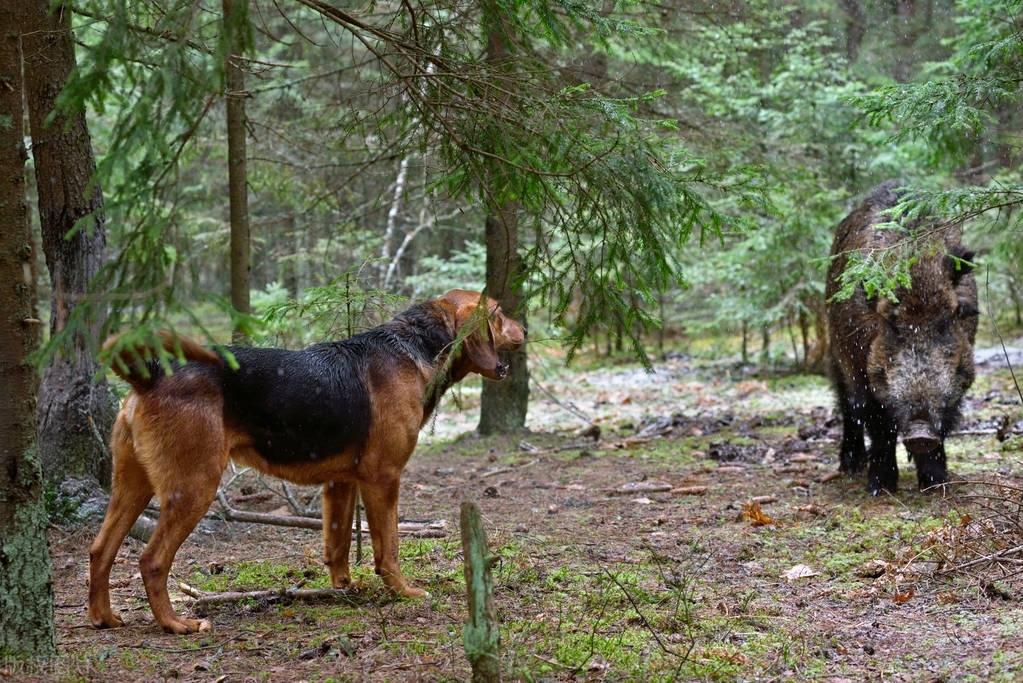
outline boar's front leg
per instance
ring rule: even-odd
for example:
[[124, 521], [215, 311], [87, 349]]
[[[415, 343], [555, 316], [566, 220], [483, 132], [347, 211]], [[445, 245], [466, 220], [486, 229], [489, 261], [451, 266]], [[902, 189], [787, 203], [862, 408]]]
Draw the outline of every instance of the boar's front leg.
[[866, 458], [864, 443], [864, 405], [862, 401], [857, 402], [849, 394], [845, 387], [839, 383], [838, 390], [839, 408], [843, 418], [842, 439], [840, 453], [840, 471], [849, 474], [855, 474], [863, 470]]
[[922, 456], [913, 456], [916, 464], [918, 479], [918, 487], [922, 491], [948, 482], [947, 471], [947, 461], [943, 443], [936, 451]]
[[871, 441], [869, 452], [868, 475], [868, 492], [874, 496], [880, 495], [883, 491], [896, 492], [899, 472], [896, 460], [897, 425], [882, 407], [875, 403], [870, 406], [866, 425]]

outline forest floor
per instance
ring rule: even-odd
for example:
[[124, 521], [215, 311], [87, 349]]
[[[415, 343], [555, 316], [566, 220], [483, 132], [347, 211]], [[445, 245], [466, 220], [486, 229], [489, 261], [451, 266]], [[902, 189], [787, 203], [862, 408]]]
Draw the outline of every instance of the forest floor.
[[[528, 433], [512, 439], [456, 436], [472, 429], [478, 392], [463, 390], [430, 426], [402, 481], [401, 517], [410, 520], [446, 520], [446, 538], [401, 540], [402, 569], [431, 595], [423, 600], [395, 600], [383, 591], [367, 557], [355, 571], [367, 587], [325, 603], [247, 602], [210, 609], [214, 631], [186, 637], [167, 636], [154, 626], [136, 564], [143, 544], [128, 538], [113, 569], [113, 601], [128, 625], [117, 630], [93, 631], [86, 620], [88, 545], [98, 525], [52, 531], [60, 659], [51, 670], [54, 678], [118, 680], [467, 680], [470, 671], [461, 646], [465, 601], [457, 510], [463, 498], [478, 501], [495, 555], [496, 606], [502, 623], [503, 670], [514, 680], [1019, 680], [1023, 673], [1023, 612], [1018, 584], [982, 562], [958, 573], [939, 570], [968, 560], [975, 545], [1023, 543], [985, 516], [982, 499], [962, 495], [960, 486], [936, 494], [917, 493], [915, 471], [900, 452], [900, 493], [868, 498], [864, 479], [837, 476], [837, 427], [825, 378], [801, 375], [754, 376], [732, 366], [674, 358], [657, 364], [652, 375], [633, 365], [574, 371], [539, 366]], [[219, 522], [195, 533], [183, 546], [172, 569], [171, 593], [178, 611], [195, 614], [191, 599], [178, 590], [178, 580], [205, 591], [328, 586], [318, 531]], [[1000, 443], [992, 433], [973, 433], [949, 440], [952, 477], [1023, 485], [1023, 447], [1019, 436]], [[1006, 414], [1021, 429], [1019, 401], [1007, 370], [983, 366], [966, 404], [964, 430], [990, 432]], [[245, 474], [232, 486], [232, 498], [259, 490], [263, 485]], [[585, 422], [575, 412], [601, 426], [600, 441], [578, 435]], [[285, 501], [264, 495], [262, 502], [235, 505], [270, 512]]]

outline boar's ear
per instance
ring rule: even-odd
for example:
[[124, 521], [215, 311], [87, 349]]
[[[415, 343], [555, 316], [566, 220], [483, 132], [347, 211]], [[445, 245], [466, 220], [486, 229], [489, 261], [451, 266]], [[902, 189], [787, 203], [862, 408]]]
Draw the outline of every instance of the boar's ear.
[[962, 279], [966, 275], [974, 269], [975, 265], [973, 261], [975, 257], [975, 252], [960, 245], [958, 245], [950, 249], [946, 257], [946, 262], [953, 284], [958, 284]]

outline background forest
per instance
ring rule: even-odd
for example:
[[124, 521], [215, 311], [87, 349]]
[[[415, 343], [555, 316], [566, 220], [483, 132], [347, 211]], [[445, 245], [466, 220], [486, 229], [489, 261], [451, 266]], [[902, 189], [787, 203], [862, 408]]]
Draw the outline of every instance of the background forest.
[[[371, 30], [333, 21], [314, 10], [252, 3], [245, 18], [244, 75], [254, 311], [278, 321], [288, 302], [323, 305], [330, 288], [341, 299], [349, 273], [349, 287], [423, 298], [451, 286], [478, 286], [485, 278], [484, 227], [488, 200], [522, 203], [520, 251], [529, 261], [528, 294], [538, 310], [554, 309], [553, 330], [619, 338], [630, 320], [602, 321], [596, 330], [577, 306], [566, 308], [551, 285], [563, 271], [580, 279], [570, 286], [610, 289], [652, 317], [662, 311], [667, 334], [709, 328], [736, 332], [738, 322], [771, 332], [805, 320], [812, 329], [834, 225], [853, 197], [891, 176], [933, 191], [972, 186], [995, 187], [1008, 194], [1015, 184], [1016, 94], [996, 70], [999, 59], [1012, 67], [1015, 45], [996, 42], [1016, 35], [1012, 2], [631, 3], [599, 7], [522, 3], [514, 25], [507, 26], [509, 75], [492, 75], [476, 62], [486, 19], [480, 7], [437, 4], [417, 13], [401, 5], [363, 7], [359, 15], [397, 36], [412, 35], [421, 54], [407, 57], [397, 47], [364, 45]], [[227, 131], [224, 112], [220, 7], [200, 3], [84, 4], [75, 15], [79, 68], [65, 97], [69, 106], [86, 105], [104, 193], [112, 254], [146, 250], [118, 284], [144, 291], [144, 284], [174, 287], [176, 307], [229, 296]], [[630, 201], [645, 200], [652, 212], [666, 207], [678, 210], [662, 237], [670, 277], [659, 280], [636, 264], [599, 271], [588, 263], [566, 272], [565, 243], [611, 251], [615, 239], [586, 234], [594, 219], [568, 215], [574, 187], [623, 171], [629, 155], [646, 145], [662, 166], [653, 181], [668, 179], [692, 194], [685, 206], [657, 207], [656, 186], [630, 191]], [[991, 251], [993, 293], [1010, 316], [1020, 305], [1019, 271], [996, 237], [974, 237]], [[332, 314], [298, 331], [273, 323], [258, 333], [291, 346], [345, 331]], [[509, 199], [474, 186], [485, 171], [472, 153], [492, 147], [510, 188]], [[467, 90], [476, 78], [508, 78], [511, 103], [491, 102]], [[435, 74], [427, 57], [433, 52], [466, 74]], [[645, 209], [630, 207], [615, 227], [625, 234], [644, 228], [624, 223]], [[570, 163], [591, 153], [605, 168], [590, 172]], [[597, 146], [603, 136], [619, 136], [618, 146]]]
[[[125, 346], [147, 341], [165, 327], [221, 344], [232, 340], [293, 348], [369, 329], [411, 302], [454, 288], [484, 289], [529, 325], [530, 345], [513, 356], [510, 380], [481, 389], [480, 433], [515, 432], [526, 423], [531, 383], [557, 365], [660, 360], [673, 355], [726, 359], [742, 370], [825, 371], [824, 280], [834, 228], [856, 198], [880, 182], [895, 177], [914, 190], [895, 213], [965, 223], [966, 243], [977, 251], [983, 334], [1023, 329], [1023, 243], [1020, 238], [1020, 85], [1023, 81], [1023, 4], [1018, 0], [599, 0], [404, 0], [346, 3], [311, 0], [81, 0], [68, 4], [37, 1], [0, 9], [0, 25], [22, 26], [19, 59], [24, 60], [25, 130], [4, 119], [0, 128], [29, 141], [25, 176], [36, 259], [40, 343], [32, 358], [43, 371], [38, 404], [39, 459], [49, 491], [68, 474], [110, 478], [105, 442], [121, 386], [108, 386], [97, 353], [106, 334], [123, 330]], [[911, 253], [878, 253], [853, 261], [847, 282], [883, 292], [901, 280]], [[36, 141], [43, 130], [60, 131], [43, 146]]]

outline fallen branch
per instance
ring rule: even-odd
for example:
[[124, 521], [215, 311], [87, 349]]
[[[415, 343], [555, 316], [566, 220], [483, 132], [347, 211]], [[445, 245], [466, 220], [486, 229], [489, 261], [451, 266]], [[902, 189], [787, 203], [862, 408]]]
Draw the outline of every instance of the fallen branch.
[[241, 494], [234, 496], [232, 502], [236, 503], [255, 502], [264, 502], [273, 498], [274, 497], [274, 493], [270, 491], [260, 491], [249, 494]]
[[251, 599], [262, 601], [318, 601], [342, 598], [350, 600], [352, 592], [340, 589], [288, 589], [245, 591], [231, 591], [215, 593], [206, 593], [180, 581], [178, 585], [183, 593], [195, 599], [194, 607], [200, 607], [212, 605], [237, 603], [244, 600]]
[[633, 597], [615, 575], [606, 568], [602, 568], [604, 572], [611, 581], [619, 588], [629, 601], [641, 622], [647, 630], [654, 638], [660, 648], [664, 653], [683, 661], [688, 659], [689, 653], [685, 654], [680, 653], [666, 644], [659, 633], [648, 620]]
[[526, 463], [519, 465], [504, 467], [500, 467], [490, 470], [485, 471], [479, 475], [482, 478], [499, 475], [526, 468], [538, 462], [538, 459], [534, 459]]
[[939, 573], [946, 574], [958, 572], [970, 567], [987, 562], [992, 562], [996, 560], [1003, 559], [1011, 555], [1023, 552], [1023, 545], [1019, 545], [986, 555], [967, 562], [951, 567], [940, 570]]
[[[308, 529], [317, 531], [322, 529], [322, 519], [318, 518], [289, 515], [280, 515], [239, 510], [231, 508], [223, 492], [218, 492], [218, 497], [224, 517], [227, 521], [263, 524], [277, 526]], [[398, 534], [417, 538], [442, 538], [448, 536], [446, 519], [427, 522], [398, 522]], [[368, 526], [361, 527], [361, 534], [369, 534]]]
[[563, 402], [559, 399], [548, 389], [535, 378], [535, 376], [530, 376], [530, 383], [540, 389], [550, 400], [563, 409], [583, 421], [589, 428], [595, 424], [592, 418], [587, 415], [577, 408], [574, 404]]
[[693, 486], [684, 486], [671, 489], [671, 493], [679, 495], [702, 495], [706, 493], [709, 487], [705, 485], [695, 485]]
[[604, 492], [609, 496], [624, 495], [629, 495], [643, 493], [656, 493], [672, 491], [673, 488], [671, 484], [664, 482], [652, 481], [650, 482], [633, 482], [627, 483], [615, 488], [608, 489]]
[[1004, 434], [1007, 436], [1016, 436], [1023, 435], [1023, 431], [1015, 429], [1002, 431], [1004, 430], [994, 428], [984, 429], [961, 430], [953, 432], [948, 436], [954, 437], [961, 436], [973, 436], [996, 435]]

